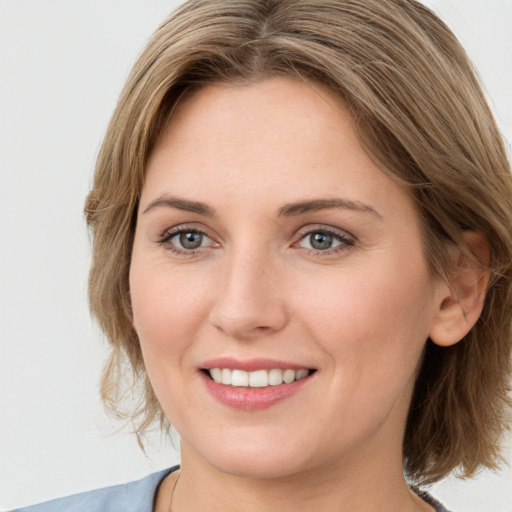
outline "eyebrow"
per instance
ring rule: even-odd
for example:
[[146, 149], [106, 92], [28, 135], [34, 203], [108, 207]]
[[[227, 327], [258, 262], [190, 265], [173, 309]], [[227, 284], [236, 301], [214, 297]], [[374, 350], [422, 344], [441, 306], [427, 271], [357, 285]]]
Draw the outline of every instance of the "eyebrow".
[[216, 216], [216, 212], [206, 204], [201, 202], [188, 200], [172, 196], [164, 195], [150, 202], [146, 207], [143, 212], [143, 215], [154, 209], [161, 207], [168, 207], [199, 214], [210, 217]]
[[[380, 220], [383, 220], [382, 215], [371, 206], [361, 202], [338, 198], [330, 199], [318, 199], [308, 200], [291, 203], [286, 204], [279, 209], [278, 216], [290, 217], [310, 212], [328, 209], [345, 209], [362, 212], [369, 213], [375, 216]], [[217, 215], [216, 211], [205, 203], [166, 195], [164, 195], [148, 203], [142, 214], [145, 214], [154, 209], [162, 207], [174, 208], [210, 217], [213, 217]]]
[[375, 216], [380, 220], [383, 220], [383, 216], [374, 208], [371, 206], [361, 202], [338, 198], [334, 198], [330, 199], [319, 199], [309, 200], [286, 204], [279, 209], [279, 216], [293, 216], [305, 213], [327, 209], [345, 209], [362, 212], [369, 213]]

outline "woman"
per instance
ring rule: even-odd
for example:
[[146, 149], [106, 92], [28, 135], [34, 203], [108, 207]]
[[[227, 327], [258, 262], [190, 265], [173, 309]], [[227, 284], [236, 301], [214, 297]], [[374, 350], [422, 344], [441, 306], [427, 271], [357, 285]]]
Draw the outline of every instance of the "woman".
[[411, 484], [431, 483], [457, 468], [469, 477], [481, 466], [496, 467], [508, 405], [507, 382], [510, 375], [512, 210], [510, 171], [502, 142], [464, 52], [448, 29], [426, 8], [412, 1], [206, 1], [189, 2], [159, 28], [132, 72], [105, 137], [86, 211], [94, 239], [90, 287], [91, 308], [113, 346], [103, 381], [104, 401], [119, 413], [127, 360], [141, 388], [142, 406], [128, 412], [140, 434], [155, 421], [175, 427], [182, 437], [182, 467], [121, 487], [102, 490], [44, 505], [32, 510], [75, 510], [82, 504], [93, 510], [188, 510], [446, 510]]

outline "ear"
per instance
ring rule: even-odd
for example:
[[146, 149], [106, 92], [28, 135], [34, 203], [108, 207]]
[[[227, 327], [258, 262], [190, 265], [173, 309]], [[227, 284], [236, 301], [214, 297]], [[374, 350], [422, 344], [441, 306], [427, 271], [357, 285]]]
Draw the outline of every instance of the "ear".
[[482, 233], [474, 231], [466, 231], [463, 237], [473, 257], [460, 252], [456, 258], [455, 271], [449, 283], [439, 283], [438, 310], [429, 334], [432, 341], [436, 344], [442, 346], [450, 346], [461, 340], [471, 329], [475, 324], [480, 316], [483, 309], [486, 290], [490, 275], [488, 268], [490, 255], [488, 242]]

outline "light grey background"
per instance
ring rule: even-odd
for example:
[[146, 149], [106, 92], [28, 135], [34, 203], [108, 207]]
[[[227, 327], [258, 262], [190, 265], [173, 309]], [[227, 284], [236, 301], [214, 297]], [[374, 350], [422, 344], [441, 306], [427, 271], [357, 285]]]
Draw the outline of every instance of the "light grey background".
[[[145, 458], [133, 437], [105, 418], [97, 393], [98, 375], [107, 350], [101, 336], [89, 319], [86, 296], [89, 243], [82, 213], [83, 202], [90, 184], [95, 157], [118, 95], [131, 65], [154, 29], [179, 2], [175, 0], [0, 0], [0, 469], [0, 510], [106, 485], [132, 480], [178, 461], [177, 453], [160, 443], [157, 435]], [[426, 0], [457, 33], [480, 70], [494, 111], [505, 134], [512, 140], [512, 0]], [[497, 475], [486, 473], [466, 483], [451, 479], [435, 486], [432, 491], [456, 512], [512, 512], [512, 471], [509, 466]], [[509, 440], [505, 455], [512, 463], [512, 444]]]

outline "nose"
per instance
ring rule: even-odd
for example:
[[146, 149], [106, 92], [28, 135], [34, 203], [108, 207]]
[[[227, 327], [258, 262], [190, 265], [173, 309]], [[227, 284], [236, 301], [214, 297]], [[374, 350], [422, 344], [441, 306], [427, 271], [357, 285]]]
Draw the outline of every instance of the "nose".
[[248, 250], [235, 253], [224, 262], [223, 269], [219, 276], [220, 284], [217, 297], [210, 314], [210, 322], [217, 329], [232, 338], [240, 340], [247, 340], [270, 334], [280, 330], [287, 324], [287, 312], [285, 306], [282, 275], [276, 267], [279, 266], [267, 255], [255, 255], [253, 251]]

